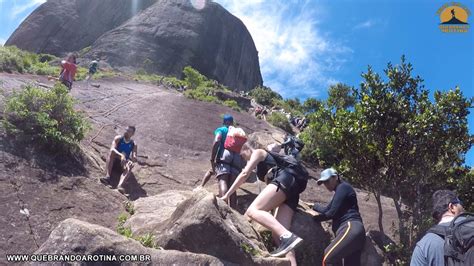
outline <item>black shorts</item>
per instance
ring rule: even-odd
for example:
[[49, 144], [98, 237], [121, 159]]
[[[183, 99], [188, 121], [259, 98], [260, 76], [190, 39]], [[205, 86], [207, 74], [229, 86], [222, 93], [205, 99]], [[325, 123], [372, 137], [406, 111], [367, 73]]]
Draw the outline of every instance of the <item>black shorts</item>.
[[270, 183], [275, 185], [285, 193], [287, 198], [284, 203], [290, 207], [294, 211], [296, 212], [299, 201], [299, 196], [306, 188], [307, 184], [307, 180], [299, 179], [295, 178], [294, 175], [283, 169], [278, 172], [275, 178]]

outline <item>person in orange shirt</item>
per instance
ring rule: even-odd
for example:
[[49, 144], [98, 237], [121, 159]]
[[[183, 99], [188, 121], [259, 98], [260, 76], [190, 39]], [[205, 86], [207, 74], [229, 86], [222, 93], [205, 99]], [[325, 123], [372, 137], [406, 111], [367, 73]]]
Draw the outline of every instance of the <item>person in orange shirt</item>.
[[76, 55], [71, 53], [67, 56], [66, 60], [61, 60], [61, 65], [62, 69], [60, 74], [59, 81], [63, 84], [70, 90], [72, 89], [72, 86], [75, 79], [75, 77], [77, 70]]

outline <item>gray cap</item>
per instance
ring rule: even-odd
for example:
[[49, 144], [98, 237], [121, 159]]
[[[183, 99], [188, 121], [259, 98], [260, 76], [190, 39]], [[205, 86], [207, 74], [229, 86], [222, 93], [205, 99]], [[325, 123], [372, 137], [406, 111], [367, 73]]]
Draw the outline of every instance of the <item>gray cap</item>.
[[317, 184], [320, 185], [324, 182], [328, 180], [333, 176], [337, 176], [338, 174], [338, 173], [335, 169], [331, 168], [328, 168], [321, 172], [321, 174], [320, 179], [317, 180]]

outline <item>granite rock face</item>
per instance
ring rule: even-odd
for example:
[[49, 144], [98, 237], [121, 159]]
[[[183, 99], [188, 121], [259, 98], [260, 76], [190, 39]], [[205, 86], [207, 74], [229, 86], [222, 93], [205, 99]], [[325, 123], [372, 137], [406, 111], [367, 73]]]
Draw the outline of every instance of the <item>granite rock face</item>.
[[235, 90], [246, 91], [262, 84], [257, 50], [250, 34], [243, 23], [217, 3], [207, 1], [203, 8], [197, 8], [188, 0], [157, 1], [153, 0], [51, 0], [42, 5], [29, 16], [12, 35], [6, 43], [29, 51], [54, 54], [59, 56], [72, 51], [81, 51], [80, 56], [88, 59], [99, 58], [105, 61], [115, 68], [144, 69], [150, 72], [181, 77], [183, 67], [190, 65], [205, 75]]

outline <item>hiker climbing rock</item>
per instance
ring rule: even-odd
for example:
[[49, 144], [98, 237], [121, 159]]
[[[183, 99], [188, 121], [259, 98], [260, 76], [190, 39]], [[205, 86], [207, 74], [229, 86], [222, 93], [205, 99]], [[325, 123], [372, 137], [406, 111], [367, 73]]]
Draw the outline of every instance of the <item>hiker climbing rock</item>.
[[70, 90], [72, 89], [73, 82], [74, 82], [77, 69], [77, 64], [76, 59], [77, 59], [76, 55], [72, 53], [68, 55], [66, 59], [61, 61], [61, 65], [62, 69], [60, 73], [59, 81], [63, 84]]
[[474, 265], [473, 238], [474, 230], [473, 232], [474, 217], [464, 213], [464, 209], [460, 200], [454, 191], [447, 190], [437, 190], [432, 196], [432, 216], [436, 223], [416, 245], [412, 255], [410, 266], [424, 266], [447, 265]]
[[[223, 125], [215, 130], [214, 135], [214, 141], [211, 154], [211, 168], [204, 176], [201, 186], [204, 186], [214, 173], [218, 179], [219, 195], [221, 198], [228, 190], [228, 189], [242, 169], [243, 165], [243, 161], [239, 153], [234, 150], [229, 146], [226, 149], [226, 142], [228, 137], [229, 129], [234, 123], [233, 117], [230, 115], [225, 115], [223, 118]], [[237, 202], [236, 193], [233, 193], [227, 201], [232, 208], [235, 208]]]
[[[286, 156], [262, 149], [254, 149], [247, 143], [243, 145], [241, 152], [242, 157], [247, 161], [247, 164], [222, 199], [227, 200], [249, 177], [252, 171], [256, 169], [257, 176], [261, 181], [265, 180], [268, 184], [251, 204], [247, 210], [246, 215], [263, 226], [271, 230], [274, 240], [279, 246], [271, 255], [275, 257], [280, 257], [287, 255], [292, 264], [296, 264], [294, 253], [290, 252], [297, 247], [303, 240], [291, 232], [289, 230], [293, 216], [297, 208], [299, 200], [299, 195], [305, 190], [309, 176], [305, 168], [293, 156]], [[276, 209], [275, 216], [268, 212]], [[270, 173], [269, 177], [266, 176]]]
[[292, 135], [288, 134], [287, 134], [284, 141], [281, 145], [282, 149], [283, 148], [286, 155], [290, 155], [294, 157], [299, 160], [301, 159], [300, 151], [304, 148], [304, 143], [298, 138]]
[[321, 173], [321, 177], [317, 182], [318, 185], [324, 184], [327, 189], [335, 193], [330, 203], [325, 207], [315, 204], [313, 208], [319, 215], [314, 216], [314, 221], [319, 222], [332, 219], [332, 229], [336, 237], [325, 250], [322, 264], [323, 266], [336, 265], [340, 265], [343, 259], [345, 265], [360, 265], [361, 253], [365, 243], [365, 231], [359, 211], [356, 192], [349, 183], [343, 181], [336, 170], [332, 168], [328, 168]]
[[98, 68], [99, 60], [93, 60], [89, 65], [88, 70], [88, 74], [86, 78], [86, 80], [88, 83], [91, 78], [92, 80], [93, 75], [97, 72]]
[[110, 152], [107, 160], [106, 167], [106, 177], [100, 179], [101, 182], [106, 185], [110, 185], [112, 171], [115, 164], [118, 163], [120, 164], [122, 172], [117, 188], [120, 193], [126, 195], [123, 185], [129, 177], [134, 166], [137, 161], [137, 146], [132, 137], [134, 136], [136, 129], [134, 126], [128, 126], [124, 134], [116, 136], [112, 142]]

